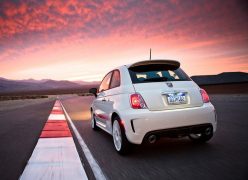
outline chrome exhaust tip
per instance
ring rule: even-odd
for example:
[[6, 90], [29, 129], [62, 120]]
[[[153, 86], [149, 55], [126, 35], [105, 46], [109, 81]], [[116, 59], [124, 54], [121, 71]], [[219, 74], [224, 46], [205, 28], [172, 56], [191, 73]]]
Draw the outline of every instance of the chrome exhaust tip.
[[205, 135], [210, 135], [212, 131], [212, 129], [213, 128], [209, 127], [205, 129]]
[[155, 143], [157, 139], [158, 138], [154, 135], [150, 135], [148, 138], [148, 142], [151, 144]]

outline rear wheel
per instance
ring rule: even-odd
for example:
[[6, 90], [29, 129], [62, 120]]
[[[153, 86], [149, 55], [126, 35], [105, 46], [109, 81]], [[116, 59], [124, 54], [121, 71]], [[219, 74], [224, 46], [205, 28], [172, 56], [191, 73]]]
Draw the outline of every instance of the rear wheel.
[[99, 127], [96, 125], [95, 116], [92, 110], [91, 113], [91, 126], [93, 130], [99, 130]]
[[120, 120], [117, 116], [114, 120], [113, 125], [113, 130], [112, 132], [114, 145], [117, 152], [121, 154], [125, 154], [129, 151], [130, 147], [130, 144], [126, 137], [125, 132], [123, 125], [120, 124]]
[[190, 133], [189, 138], [194, 142], [200, 143], [209, 141], [213, 136], [213, 128], [211, 127], [207, 127], [209, 128], [206, 128], [204, 132], [197, 134], [191, 134]]

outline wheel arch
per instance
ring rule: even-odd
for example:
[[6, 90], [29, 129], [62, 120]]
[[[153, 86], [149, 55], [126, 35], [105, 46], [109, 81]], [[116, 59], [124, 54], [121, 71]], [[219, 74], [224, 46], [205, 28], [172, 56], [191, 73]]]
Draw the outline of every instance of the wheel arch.
[[115, 117], [119, 117], [119, 118], [121, 117], [117, 114], [119, 113], [113, 112], [111, 116], [111, 124], [113, 127], [113, 122]]

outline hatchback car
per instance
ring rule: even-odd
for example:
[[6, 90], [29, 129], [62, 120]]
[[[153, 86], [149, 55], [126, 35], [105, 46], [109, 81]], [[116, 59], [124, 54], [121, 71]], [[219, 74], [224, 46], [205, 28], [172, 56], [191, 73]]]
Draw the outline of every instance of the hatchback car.
[[201, 89], [195, 82], [190, 79], [180, 67], [180, 62], [172, 60], [148, 60], [138, 62], [128, 65], [124, 65], [109, 72], [103, 79], [100, 85], [99, 89], [93, 88], [89, 92], [95, 94], [95, 98], [90, 109], [92, 114], [91, 123], [94, 130], [102, 129], [113, 136], [113, 140], [116, 151], [123, 154], [127, 152], [131, 144], [140, 144], [146, 141], [153, 144], [159, 138], [163, 136], [172, 137], [183, 137], [187, 136], [195, 142], [206, 142], [211, 138], [216, 130], [217, 124], [217, 120], [214, 106], [210, 102], [209, 97], [205, 90]]

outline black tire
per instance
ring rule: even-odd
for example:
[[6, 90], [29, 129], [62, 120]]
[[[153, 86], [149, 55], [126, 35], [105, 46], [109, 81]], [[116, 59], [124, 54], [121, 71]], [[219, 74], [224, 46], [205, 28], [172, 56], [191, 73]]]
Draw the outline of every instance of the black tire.
[[210, 127], [208, 128], [203, 132], [199, 134], [191, 134], [188, 136], [190, 140], [191, 140], [196, 143], [203, 143], [209, 141], [213, 136], [213, 129], [214, 128]]
[[[123, 155], [127, 154], [130, 150], [131, 146], [130, 142], [128, 141], [126, 136], [124, 126], [120, 123], [120, 119], [119, 117], [115, 117], [113, 121], [112, 129], [113, 141], [115, 149], [119, 154]], [[118, 124], [120, 128], [120, 130], [121, 144], [120, 148], [117, 148], [115, 141], [114, 129], [115, 123], [119, 123]]]
[[98, 131], [99, 129], [100, 128], [96, 125], [95, 116], [93, 112], [91, 112], [91, 126], [93, 130]]

